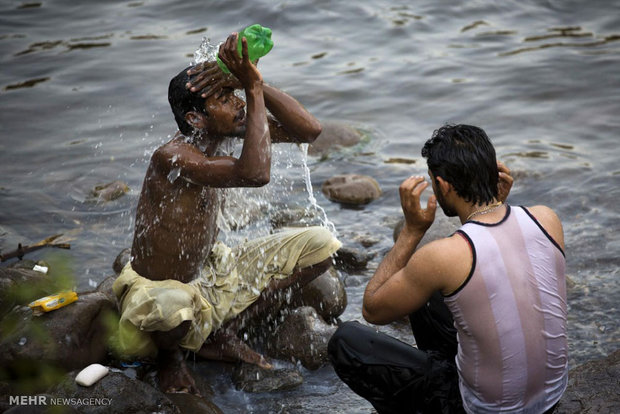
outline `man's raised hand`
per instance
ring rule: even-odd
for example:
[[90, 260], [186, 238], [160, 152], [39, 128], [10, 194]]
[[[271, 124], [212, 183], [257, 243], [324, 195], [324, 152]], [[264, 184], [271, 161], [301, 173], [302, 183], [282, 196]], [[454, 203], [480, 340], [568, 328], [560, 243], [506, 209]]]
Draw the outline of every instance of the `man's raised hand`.
[[262, 84], [262, 76], [254, 64], [249, 59], [248, 47], [246, 37], [242, 38], [242, 56], [240, 58], [237, 50], [238, 34], [235, 32], [230, 35], [224, 43], [220, 46], [218, 55], [221, 60], [235, 77], [236, 77], [244, 88], [246, 88], [257, 82]]
[[406, 226], [415, 231], [424, 232], [431, 226], [435, 218], [437, 203], [435, 195], [430, 196], [427, 203], [427, 207], [423, 209], [420, 202], [420, 197], [422, 193], [429, 185], [422, 176], [412, 176], [403, 181], [399, 188], [402, 209], [405, 216]]
[[193, 92], [200, 93], [203, 98], [207, 98], [224, 88], [239, 89], [242, 87], [238, 80], [231, 74], [226, 74], [221, 70], [216, 61], [207, 61], [198, 64], [189, 69], [187, 73], [190, 77], [190, 81], [186, 84], [186, 88]]
[[512, 176], [510, 171], [506, 165], [499, 161], [497, 161], [498, 175], [499, 173], [498, 182], [498, 200], [505, 203], [511, 189], [514, 180]]

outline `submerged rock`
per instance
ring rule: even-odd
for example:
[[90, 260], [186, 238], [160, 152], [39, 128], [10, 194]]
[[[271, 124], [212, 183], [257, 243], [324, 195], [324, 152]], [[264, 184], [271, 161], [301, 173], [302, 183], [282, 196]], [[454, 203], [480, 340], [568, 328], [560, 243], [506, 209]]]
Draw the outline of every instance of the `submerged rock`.
[[335, 122], [326, 121], [322, 123], [322, 132], [313, 143], [309, 145], [308, 154], [314, 156], [324, 156], [343, 147], [350, 147], [357, 144], [361, 141], [362, 135], [358, 130], [346, 124]]
[[328, 361], [327, 352], [327, 344], [337, 327], [328, 324], [322, 319], [312, 307], [306, 306], [295, 309], [291, 312], [277, 328], [273, 338], [273, 344], [268, 348], [268, 352], [272, 353], [274, 357], [281, 358], [295, 362], [299, 361], [305, 367], [309, 369], [316, 369]]
[[300, 372], [294, 368], [276, 368], [272, 370], [265, 370], [255, 365], [243, 363], [237, 366], [233, 373], [232, 379], [237, 389], [254, 393], [268, 392], [284, 390], [295, 388], [303, 383], [303, 378]]
[[320, 225], [321, 220], [315, 209], [310, 209], [306, 207], [298, 207], [294, 208], [279, 209], [270, 216], [270, 222], [273, 228], [277, 229], [285, 227], [297, 227], [311, 225]]
[[371, 177], [363, 175], [351, 174], [334, 176], [324, 182], [321, 188], [324, 195], [332, 201], [353, 205], [362, 205], [367, 204], [379, 198], [382, 193], [381, 189], [377, 181]]
[[292, 303], [293, 307], [306, 306], [312, 306], [320, 316], [325, 320], [331, 320], [336, 318], [344, 312], [347, 304], [347, 298], [345, 288], [335, 269], [332, 268], [324, 273], [308, 284], [302, 287], [298, 295], [296, 295]]
[[90, 192], [88, 201], [101, 203], [115, 200], [123, 196], [129, 191], [129, 187], [123, 182], [119, 180], [108, 183], [95, 186], [93, 190]]
[[368, 262], [374, 258], [374, 253], [370, 253], [363, 249], [348, 245], [343, 245], [337, 252], [335, 259], [335, 264], [336, 268], [349, 272], [360, 271], [366, 269]]

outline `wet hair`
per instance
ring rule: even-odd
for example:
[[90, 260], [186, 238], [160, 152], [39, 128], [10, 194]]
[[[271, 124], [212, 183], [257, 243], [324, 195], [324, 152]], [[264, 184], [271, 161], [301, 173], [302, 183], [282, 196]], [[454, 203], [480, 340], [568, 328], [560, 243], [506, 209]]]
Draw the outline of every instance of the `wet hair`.
[[168, 92], [168, 99], [178, 127], [182, 134], [187, 136], [191, 136], [194, 130], [192, 126], [185, 121], [185, 114], [191, 111], [201, 112], [207, 114], [204, 108], [205, 98], [200, 97], [200, 93], [192, 92], [184, 86], [189, 82], [190, 76], [186, 73], [191, 67], [191, 65], [177, 74], [170, 82]]
[[427, 165], [435, 178], [441, 177], [453, 186], [458, 195], [468, 202], [479, 204], [492, 202], [497, 197], [498, 173], [495, 150], [487, 135], [481, 128], [468, 125], [445, 125], [434, 131], [432, 136], [424, 145], [421, 152], [422, 156], [427, 159]]

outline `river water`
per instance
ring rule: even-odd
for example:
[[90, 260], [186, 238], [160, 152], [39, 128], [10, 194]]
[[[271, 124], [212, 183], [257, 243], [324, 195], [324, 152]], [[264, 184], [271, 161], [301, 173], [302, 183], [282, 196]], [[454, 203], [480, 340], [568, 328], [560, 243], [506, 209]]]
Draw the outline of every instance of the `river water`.
[[[70, 251], [54, 251], [71, 261], [80, 291], [87, 289], [109, 275], [116, 254], [131, 243], [135, 206], [151, 152], [171, 137], [175, 129], [166, 94], [169, 79], [192, 61], [194, 52], [205, 37], [216, 43], [248, 24], [259, 23], [273, 29], [274, 49], [259, 64], [265, 80], [292, 94], [322, 121], [341, 121], [364, 132], [364, 143], [322, 159], [308, 158], [315, 197], [345, 242], [361, 235], [376, 239], [369, 250], [376, 255], [366, 271], [344, 274], [350, 303], [342, 319], [360, 319], [361, 294], [381, 256], [392, 246], [392, 228], [401, 216], [397, 187], [406, 176], [427, 172], [419, 150], [432, 131], [446, 122], [483, 126], [496, 146], [499, 157], [514, 171], [516, 182], [509, 200], [512, 204], [546, 204], [554, 208], [564, 222], [569, 279], [569, 340], [572, 365], [605, 355], [619, 347], [620, 290], [617, 283], [620, 246], [619, 220], [620, 178], [618, 135], [620, 120], [620, 3], [611, 0], [437, 1], [329, 1], [325, 0], [251, 1], [146, 0], [140, 1], [6, 0], [0, 4], [0, 246], [4, 252], [60, 232], [72, 238]], [[225, 367], [206, 373], [219, 391], [215, 401], [227, 412], [370, 412], [370, 406], [347, 390], [328, 367], [304, 372], [305, 385], [291, 392], [255, 396], [234, 390]], [[384, 196], [363, 208], [351, 209], [327, 201], [319, 189], [323, 180], [340, 173], [363, 173], [378, 179]], [[268, 193], [278, 199], [271, 205], [308, 203], [301, 149], [289, 144], [276, 150], [275, 178]], [[88, 193], [95, 185], [121, 179], [131, 188], [127, 195], [104, 205], [88, 201]], [[455, 222], [439, 216], [428, 237], [438, 237], [456, 228]], [[411, 341], [402, 326], [384, 328]], [[30, 255], [36, 260], [51, 253], [50, 249]]]

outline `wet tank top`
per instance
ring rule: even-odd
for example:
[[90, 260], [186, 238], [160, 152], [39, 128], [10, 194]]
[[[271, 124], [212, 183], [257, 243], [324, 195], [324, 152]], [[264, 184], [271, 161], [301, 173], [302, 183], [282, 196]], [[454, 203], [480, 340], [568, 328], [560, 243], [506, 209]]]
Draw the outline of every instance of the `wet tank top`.
[[499, 223], [489, 224], [472, 221], [466, 222], [457, 232], [469, 242], [473, 256], [473, 265], [468, 278], [458, 290], [443, 299], [453, 314], [458, 340], [458, 352], [456, 357], [461, 393], [465, 410], [470, 413], [541, 413], [552, 407], [560, 398], [567, 386], [568, 368], [566, 322], [565, 256], [562, 250], [525, 207], [507, 207], [506, 215]]

